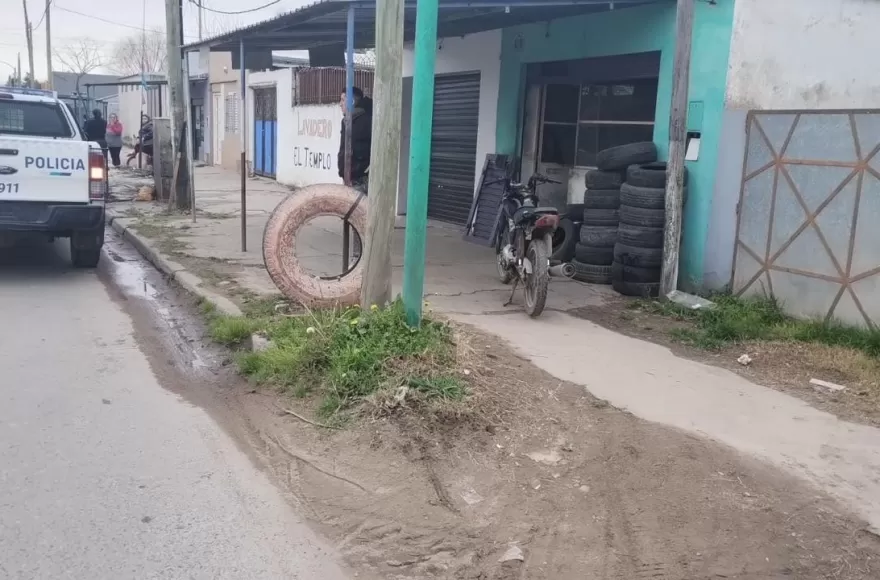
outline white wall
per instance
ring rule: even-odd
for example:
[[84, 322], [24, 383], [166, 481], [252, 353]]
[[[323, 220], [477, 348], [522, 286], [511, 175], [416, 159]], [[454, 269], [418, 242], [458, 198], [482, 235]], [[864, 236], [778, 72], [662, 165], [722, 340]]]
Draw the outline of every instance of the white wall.
[[880, 108], [880, 68], [871, 65], [871, 55], [880, 52], [880, 37], [874, 24], [880, 20], [880, 1], [870, 0], [736, 0], [726, 94], [716, 172], [711, 221], [704, 260], [704, 284], [711, 288], [721, 288], [730, 281], [736, 230], [736, 209], [739, 198], [746, 138], [744, 134], [748, 110]]
[[[437, 75], [452, 73], [474, 72], [479, 71], [481, 75], [477, 146], [477, 157], [475, 167], [475, 188], [483, 167], [483, 163], [486, 155], [495, 151], [497, 110], [500, 76], [500, 67], [502, 31], [498, 29], [461, 37], [440, 39], [437, 46], [435, 71]], [[413, 46], [405, 46], [403, 58], [403, 77], [413, 77]], [[409, 157], [409, 143], [404, 141], [401, 145], [401, 155]], [[398, 208], [405, 207], [399, 201]], [[398, 188], [402, 191], [406, 186]]]
[[278, 122], [276, 178], [278, 182], [294, 186], [301, 186], [318, 183], [342, 183], [338, 176], [337, 157], [342, 119], [342, 113], [338, 104], [292, 106], [292, 86], [294, 73], [292, 69], [282, 69], [274, 71], [248, 73], [249, 92], [248, 97], [248, 145], [249, 159], [252, 163], [254, 159], [253, 122], [254, 116], [253, 89], [275, 85], [277, 92], [277, 106]]
[[285, 142], [286, 169], [283, 176], [279, 159], [278, 178], [281, 182], [293, 185], [305, 185], [317, 183], [343, 183], [338, 174], [337, 158], [343, 115], [340, 107], [336, 103], [326, 105], [305, 105], [290, 108], [290, 127], [283, 139], [279, 135], [279, 150]]
[[880, 2], [872, 0], [736, 0], [728, 80], [727, 101], [732, 108], [754, 109], [817, 108], [874, 108], [880, 106], [880, 68], [871, 64], [872, 55], [880, 53], [880, 35], [876, 26], [880, 19]]

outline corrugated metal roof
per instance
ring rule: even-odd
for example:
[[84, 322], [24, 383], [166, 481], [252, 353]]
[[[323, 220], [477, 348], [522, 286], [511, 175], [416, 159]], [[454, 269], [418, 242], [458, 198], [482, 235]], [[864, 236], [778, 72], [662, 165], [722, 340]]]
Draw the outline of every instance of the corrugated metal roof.
[[[320, 0], [294, 11], [186, 46], [187, 51], [208, 48], [215, 51], [238, 51], [241, 41], [250, 50], [305, 50], [345, 43], [347, 14], [349, 6], [355, 8], [355, 48], [370, 48], [374, 46], [375, 24], [375, 0]], [[669, 0], [439, 0], [438, 38], [446, 38], [533, 22], [547, 21], [582, 14], [662, 2], [675, 2]], [[414, 36], [416, 6], [414, 0], [405, 0], [404, 40], [412, 40]]]

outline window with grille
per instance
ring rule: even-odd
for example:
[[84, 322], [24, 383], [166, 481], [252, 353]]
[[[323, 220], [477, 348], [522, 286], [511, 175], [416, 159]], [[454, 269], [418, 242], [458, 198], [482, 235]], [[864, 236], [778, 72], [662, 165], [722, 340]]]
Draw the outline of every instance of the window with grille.
[[631, 143], [653, 140], [654, 124], [658, 85], [658, 79], [640, 79], [613, 83], [582, 85], [552, 84], [546, 86], [541, 141], [541, 162], [567, 166], [594, 167], [597, 153], [608, 148]]
[[[293, 99], [293, 105], [322, 104], [334, 104], [340, 102], [341, 95], [346, 89], [346, 72], [344, 68], [316, 68], [299, 68], [295, 73]], [[355, 69], [354, 74], [354, 86], [359, 88], [369, 97], [372, 93], [374, 78], [374, 71], [369, 69]]]
[[237, 133], [239, 130], [239, 103], [236, 93], [232, 92], [226, 94], [225, 99], [225, 133]]

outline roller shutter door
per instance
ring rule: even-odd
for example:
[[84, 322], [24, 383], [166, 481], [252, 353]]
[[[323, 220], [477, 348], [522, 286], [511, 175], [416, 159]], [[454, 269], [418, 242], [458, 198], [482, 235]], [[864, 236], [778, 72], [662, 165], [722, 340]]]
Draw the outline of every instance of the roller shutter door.
[[480, 73], [461, 74], [436, 76], [435, 81], [435, 92], [428, 205], [428, 216], [433, 219], [461, 225], [466, 223], [474, 196], [480, 84]]

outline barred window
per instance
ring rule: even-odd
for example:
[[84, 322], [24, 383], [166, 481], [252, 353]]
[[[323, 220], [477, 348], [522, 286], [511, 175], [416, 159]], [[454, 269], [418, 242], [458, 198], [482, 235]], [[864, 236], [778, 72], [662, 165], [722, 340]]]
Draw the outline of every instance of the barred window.
[[225, 133], [237, 133], [239, 130], [239, 102], [235, 92], [226, 93], [225, 100]]
[[[316, 68], [300, 68], [295, 72], [293, 98], [293, 106], [300, 105], [329, 104], [338, 103], [341, 95], [346, 90], [346, 72], [344, 68]], [[374, 71], [370, 69], [355, 69], [354, 74], [354, 85], [362, 90], [366, 96], [372, 94], [374, 79]]]

